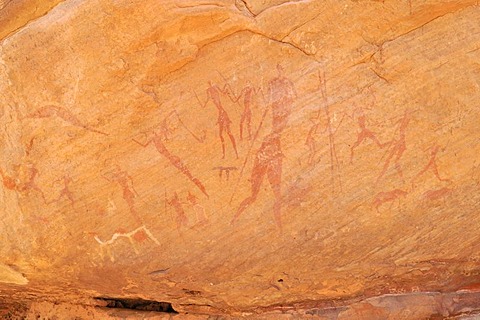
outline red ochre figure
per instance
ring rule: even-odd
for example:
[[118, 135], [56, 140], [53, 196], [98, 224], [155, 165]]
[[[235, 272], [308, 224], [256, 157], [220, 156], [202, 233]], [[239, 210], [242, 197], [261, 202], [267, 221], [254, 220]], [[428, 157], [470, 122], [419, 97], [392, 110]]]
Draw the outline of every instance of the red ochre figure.
[[251, 126], [252, 112], [251, 107], [254, 95], [258, 93], [261, 90], [252, 86], [250, 80], [247, 80], [246, 85], [240, 93], [238, 97], [234, 97], [233, 102], [238, 102], [242, 96], [244, 97], [243, 102], [243, 110], [241, 115], [240, 124], [240, 139], [243, 140], [244, 124], [247, 126], [248, 140], [251, 140], [252, 135], [251, 132]]
[[39, 192], [42, 198], [44, 203], [46, 203], [46, 200], [44, 192], [39, 188], [35, 181], [36, 178], [39, 174], [39, 172], [34, 165], [30, 165], [28, 168], [28, 181], [18, 186], [17, 190], [21, 192], [28, 192], [32, 190]]
[[113, 173], [109, 176], [104, 176], [104, 178], [111, 182], [116, 182], [121, 188], [123, 192], [123, 198], [126, 202], [132, 215], [133, 215], [136, 221], [140, 223], [142, 222], [135, 208], [135, 198], [138, 194], [134, 188], [133, 181], [132, 177], [125, 171], [124, 171], [117, 165], [116, 165]]
[[15, 191], [16, 189], [17, 191], [17, 183], [15, 179], [14, 178], [7, 175], [0, 169], [0, 174], [2, 178], [3, 184], [6, 189]]
[[72, 181], [71, 177], [67, 175], [63, 176], [65, 177], [59, 179], [53, 182], [57, 182], [63, 180], [64, 187], [63, 188], [60, 192], [59, 196], [54, 200], [47, 203], [48, 204], [59, 201], [63, 198], [64, 198], [68, 199], [71, 203], [72, 207], [75, 203], [75, 199], [74, 201], [73, 193], [70, 191], [69, 186]]
[[445, 198], [453, 193], [453, 189], [445, 187], [442, 188], [433, 190], [429, 190], [423, 193], [422, 197], [424, 201], [433, 201], [441, 199], [443, 199], [445, 202]]
[[142, 146], [146, 148], [149, 144], [153, 143], [158, 152], [162, 155], [176, 168], [185, 176], [192, 182], [196, 185], [199, 190], [208, 197], [209, 196], [203, 184], [198, 178], [194, 177], [188, 168], [184, 163], [181, 158], [171, 153], [166, 147], [164, 143], [164, 130], [161, 125], [160, 127], [154, 130], [149, 138], [148, 138], [146, 143], [142, 143], [134, 139], [132, 140]]
[[181, 202], [177, 193], [178, 192], [174, 192], [174, 196], [166, 202], [174, 208], [177, 214], [176, 221], [178, 231], [182, 226], [187, 227], [188, 227], [189, 221], [187, 216], [184, 210]]
[[[312, 123], [312, 125], [307, 135], [307, 137], [305, 141], [305, 145], [306, 145], [309, 151], [308, 162], [306, 163], [311, 164], [315, 163], [316, 155], [318, 151], [317, 148], [317, 141], [315, 137], [319, 132], [318, 132], [321, 125], [321, 124], [320, 120], [318, 116], [314, 116], [314, 117], [310, 119]], [[327, 125], [321, 133], [326, 133], [327, 129]]]
[[192, 206], [194, 210], [196, 215], [197, 223], [201, 224], [205, 224], [208, 223], [208, 218], [206, 215], [204, 207], [199, 204], [198, 202], [198, 198], [193, 194], [189, 192], [187, 196], [187, 200]]
[[75, 116], [68, 110], [64, 108], [57, 106], [52, 105], [48, 105], [38, 109], [33, 113], [26, 117], [29, 118], [45, 118], [57, 116], [66, 122], [74, 126], [83, 128], [84, 129], [93, 132], [105, 135], [109, 134], [102, 132], [84, 124]]
[[407, 192], [399, 189], [396, 189], [391, 191], [385, 192], [381, 192], [377, 194], [373, 202], [373, 206], [374, 206], [377, 212], [379, 212], [379, 207], [385, 203], [389, 202], [393, 202], [401, 197], [405, 197], [407, 194]]
[[385, 144], [386, 145], [393, 146], [389, 149], [388, 154], [381, 172], [377, 179], [377, 185], [380, 180], [385, 174], [390, 166], [390, 163], [393, 161], [394, 166], [397, 172], [403, 180], [403, 173], [399, 161], [403, 155], [406, 149], [406, 129], [411, 119], [411, 111], [405, 110], [404, 116], [395, 123], [399, 125], [398, 130], [399, 132], [398, 137], [390, 142]]
[[226, 176], [226, 180], [229, 181], [230, 177], [230, 172], [233, 171], [238, 170], [238, 168], [236, 167], [228, 167], [220, 166], [218, 167], [214, 167], [213, 170], [218, 170], [219, 172], [219, 178], [222, 179], [224, 172]]
[[332, 128], [331, 120], [328, 124], [325, 124], [325, 128], [321, 131], [318, 130], [322, 125], [319, 112], [314, 112], [317, 114], [310, 118], [312, 124], [306, 138], [305, 144], [309, 150], [307, 164], [311, 165], [317, 162], [316, 157], [318, 151], [317, 146], [318, 142], [316, 139], [317, 134], [325, 134], [328, 130], [329, 142], [331, 143], [330, 147], [330, 151], [333, 158], [336, 158], [336, 154], [334, 146], [334, 138], [344, 119], [345, 115], [343, 115], [336, 128]]
[[202, 106], [204, 109], [211, 98], [218, 111], [218, 118], [217, 122], [219, 129], [219, 136], [221, 141], [222, 147], [222, 158], [225, 158], [225, 141], [223, 135], [225, 131], [229, 137], [237, 158], [238, 160], [238, 153], [235, 139], [231, 131], [231, 127], [230, 126], [232, 122], [229, 117], [221, 102], [220, 93], [228, 94], [227, 84], [222, 90], [215, 84], [209, 81], [209, 86], [206, 91], [207, 95], [207, 99]]
[[293, 83], [283, 75], [283, 68], [279, 65], [277, 65], [278, 76], [269, 82], [269, 100], [272, 112], [272, 131], [264, 139], [259, 149], [256, 154], [251, 174], [251, 195], [242, 201], [232, 221], [233, 224], [247, 208], [256, 201], [258, 195], [265, 176], [266, 176], [273, 191], [275, 199], [273, 211], [276, 224], [281, 229], [282, 225], [281, 220], [281, 211], [282, 199], [281, 188], [282, 166], [283, 156], [281, 148], [281, 136], [288, 122], [288, 119], [292, 111], [292, 106], [293, 100], [297, 97]]
[[357, 118], [359, 129], [360, 127], [360, 132], [358, 133], [356, 142], [351, 146], [350, 153], [350, 162], [353, 163], [354, 149], [361, 145], [365, 140], [369, 139], [373, 141], [378, 147], [383, 148], [384, 144], [380, 143], [374, 132], [370, 130], [366, 127], [367, 120], [363, 108], [359, 107], [354, 112], [352, 117], [355, 117], [355, 114], [357, 114]]
[[441, 178], [438, 169], [436, 162], [436, 157], [439, 150], [440, 152], [440, 148], [438, 145], [434, 145], [431, 149], [430, 155], [430, 159], [426, 166], [412, 179], [412, 183], [418, 178], [420, 177], [429, 170], [431, 170], [435, 176], [439, 181], [450, 181], [447, 179]]

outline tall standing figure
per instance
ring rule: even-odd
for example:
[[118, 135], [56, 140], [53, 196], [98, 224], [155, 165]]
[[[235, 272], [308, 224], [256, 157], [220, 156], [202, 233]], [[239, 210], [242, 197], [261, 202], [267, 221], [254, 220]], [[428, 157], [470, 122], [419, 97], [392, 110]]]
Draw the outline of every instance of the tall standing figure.
[[282, 228], [281, 217], [281, 203], [282, 199], [281, 188], [282, 166], [283, 156], [281, 148], [281, 136], [288, 122], [289, 117], [292, 111], [292, 104], [297, 95], [293, 83], [288, 78], [284, 76], [283, 69], [280, 65], [277, 65], [278, 76], [269, 82], [268, 89], [268, 100], [272, 113], [272, 130], [263, 140], [259, 149], [256, 153], [250, 179], [251, 183], [251, 195], [242, 201], [235, 215], [232, 220], [232, 223], [236, 221], [241, 214], [252, 204], [256, 201], [259, 192], [264, 179], [266, 175], [275, 197], [274, 208], [273, 207], [275, 221], [280, 229]]
[[135, 208], [135, 199], [138, 195], [134, 187], [132, 177], [125, 171], [121, 169], [119, 165], [115, 165], [113, 172], [108, 176], [103, 175], [107, 181], [114, 182], [118, 183], [122, 190], [123, 194], [123, 198], [126, 202], [128, 206], [130, 211], [137, 223], [142, 223], [142, 220], [138, 214]]
[[178, 229], [179, 231], [182, 226], [188, 227], [189, 221], [189, 220], [183, 208], [182, 204], [178, 195], [177, 192], [174, 192], [174, 196], [169, 200], [168, 199], [167, 203], [174, 208], [177, 214], [176, 221], [177, 227], [177, 231]]
[[388, 155], [386, 159], [382, 170], [376, 181], [377, 185], [381, 179], [386, 173], [389, 168], [392, 161], [397, 172], [399, 176], [403, 179], [403, 174], [400, 163], [400, 160], [406, 150], [406, 130], [411, 119], [412, 111], [406, 109], [403, 116], [394, 124], [398, 124], [398, 127], [395, 133], [398, 131], [398, 136], [388, 143], [383, 144], [386, 145], [390, 145]]
[[225, 85], [224, 89], [219, 88], [217, 85], [209, 81], [209, 86], [206, 91], [207, 95], [207, 101], [201, 106], [205, 107], [210, 100], [211, 99], [218, 111], [218, 118], [217, 122], [219, 129], [219, 136], [221, 141], [222, 147], [222, 158], [225, 158], [225, 141], [223, 135], [225, 131], [229, 137], [237, 158], [238, 160], [238, 153], [235, 139], [231, 131], [231, 124], [232, 122], [229, 117], [221, 102], [220, 93], [227, 94], [228, 90]]
[[251, 107], [254, 95], [261, 89], [255, 88], [248, 79], [246, 85], [240, 93], [239, 96], [231, 100], [234, 102], [238, 102], [242, 96], [244, 97], [243, 102], [243, 110], [241, 115], [240, 124], [240, 140], [244, 139], [243, 138], [244, 126], [246, 124], [247, 128], [248, 140], [251, 140], [252, 135], [251, 134], [251, 126], [252, 112]]

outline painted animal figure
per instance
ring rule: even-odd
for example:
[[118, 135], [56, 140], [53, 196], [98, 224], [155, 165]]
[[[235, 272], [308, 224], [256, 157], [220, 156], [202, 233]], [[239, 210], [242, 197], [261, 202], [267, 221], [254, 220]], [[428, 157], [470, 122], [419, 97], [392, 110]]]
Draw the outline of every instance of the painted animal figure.
[[386, 192], [381, 192], [376, 195], [372, 204], [375, 208], [378, 213], [379, 211], [379, 207], [388, 202], [393, 202], [401, 197], [405, 197], [407, 194], [407, 192], [403, 190], [397, 189], [396, 189]]
[[0, 175], [2, 178], [4, 187], [9, 190], [20, 192], [27, 195], [31, 191], [37, 191], [41, 196], [45, 204], [47, 203], [44, 192], [39, 187], [36, 182], [39, 172], [35, 166], [29, 165], [25, 172], [22, 182], [18, 176], [18, 170], [20, 170], [20, 165], [16, 165], [17, 176], [7, 176], [0, 168]]
[[441, 199], [445, 200], [445, 198], [453, 192], [453, 189], [447, 187], [443, 187], [443, 188], [433, 190], [429, 190], [423, 193], [422, 197], [424, 201], [433, 201]]
[[109, 240], [104, 241], [99, 238], [97, 234], [93, 233], [95, 239], [98, 243], [100, 245], [102, 257], [103, 258], [105, 250], [110, 258], [111, 262], [115, 262], [115, 258], [111, 247], [116, 243], [119, 238], [124, 238], [128, 239], [134, 250], [136, 254], [140, 253], [138, 249], [135, 244], [135, 241], [139, 242], [143, 242], [144, 240], [149, 239], [155, 243], [156, 245], [160, 245], [160, 243], [153, 235], [148, 228], [144, 224], [136, 229], [130, 232], [122, 232], [120, 231], [113, 234]]

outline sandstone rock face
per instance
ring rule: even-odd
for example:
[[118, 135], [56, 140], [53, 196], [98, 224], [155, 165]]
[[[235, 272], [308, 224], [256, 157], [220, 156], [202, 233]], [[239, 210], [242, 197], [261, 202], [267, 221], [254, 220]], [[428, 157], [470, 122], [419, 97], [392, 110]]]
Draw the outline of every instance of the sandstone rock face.
[[478, 129], [480, 114], [480, 7], [476, 1], [430, 0], [391, 1], [177, 0], [117, 0], [0, 1], [0, 212], [2, 216], [0, 258], [0, 293], [2, 300], [21, 302], [27, 315], [54, 313], [49, 302], [78, 304], [69, 311], [104, 320], [108, 315], [94, 308], [104, 298], [169, 302], [180, 316], [203, 319], [211, 315], [248, 315], [274, 319], [304, 317], [327, 319], [419, 319], [431, 316], [458, 316], [480, 308], [476, 300], [480, 277], [478, 233], [480, 201], [480, 133]]

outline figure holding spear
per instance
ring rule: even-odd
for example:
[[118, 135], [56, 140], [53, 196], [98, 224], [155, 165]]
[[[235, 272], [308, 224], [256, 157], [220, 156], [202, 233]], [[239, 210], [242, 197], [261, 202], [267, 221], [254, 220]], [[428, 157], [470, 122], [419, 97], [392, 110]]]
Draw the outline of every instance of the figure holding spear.
[[280, 65], [277, 65], [278, 76], [269, 82], [268, 89], [268, 102], [272, 112], [272, 131], [264, 138], [260, 147], [256, 153], [250, 179], [251, 183], [251, 194], [242, 201], [235, 215], [232, 220], [232, 225], [248, 207], [256, 201], [262, 184], [266, 175], [274, 195], [275, 199], [273, 210], [275, 222], [280, 229], [282, 228], [281, 217], [281, 204], [282, 200], [281, 185], [283, 154], [281, 148], [281, 140], [282, 134], [287, 125], [289, 117], [292, 111], [293, 100], [297, 97], [295, 88], [292, 81], [285, 77], [283, 69]]

